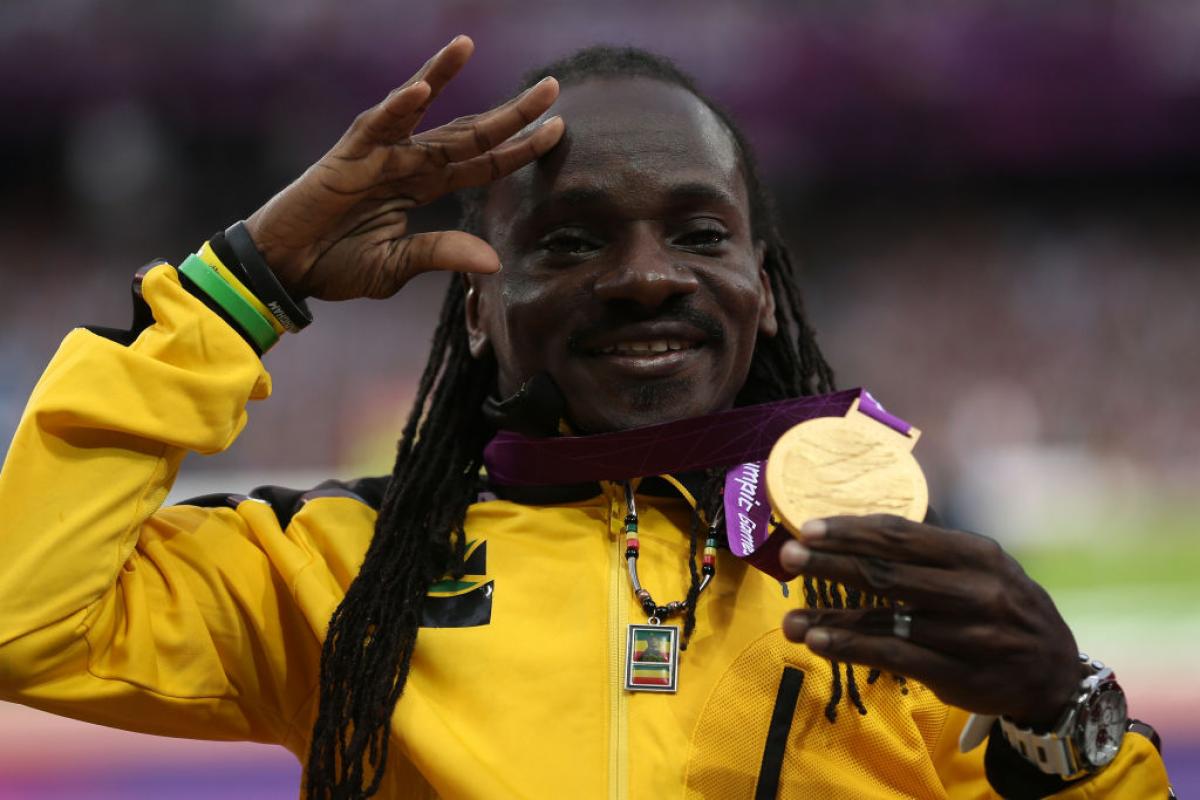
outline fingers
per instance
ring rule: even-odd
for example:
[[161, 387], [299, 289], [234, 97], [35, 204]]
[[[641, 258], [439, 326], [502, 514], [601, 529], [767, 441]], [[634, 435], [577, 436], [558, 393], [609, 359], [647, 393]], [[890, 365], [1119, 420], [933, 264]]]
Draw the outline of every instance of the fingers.
[[352, 297], [387, 298], [395, 294], [410, 280], [421, 273], [438, 270], [480, 273], [493, 273], [500, 269], [499, 257], [493, 248], [478, 237], [459, 231], [433, 232], [403, 236], [403, 224], [379, 227], [378, 249], [365, 262], [370, 268], [363, 269], [361, 279], [354, 283], [349, 292], [329, 294], [321, 299], [348, 299]]
[[889, 560], [874, 556], [848, 555], [818, 551], [793, 540], [785, 542], [780, 552], [780, 564], [789, 572], [828, 579], [871, 593], [893, 599], [939, 608], [960, 606], [969, 607], [975, 603], [974, 591], [977, 587], [965, 585], [961, 574], [950, 570]]
[[459, 162], [474, 158], [502, 144], [546, 112], [558, 96], [559, 86], [555, 78], [547, 77], [507, 102], [483, 114], [461, 119], [414, 137], [420, 144], [437, 153], [442, 163]]
[[505, 176], [538, 159], [557, 144], [565, 129], [563, 120], [556, 115], [527, 134], [514, 139], [471, 159], [451, 166], [448, 183], [451, 190], [483, 185]]
[[368, 143], [386, 144], [401, 140], [410, 135], [420, 120], [432, 94], [431, 85], [424, 81], [417, 81], [393, 92], [378, 105], [367, 112], [360, 120], [358, 126]]
[[829, 626], [812, 627], [793, 621], [798, 618], [791, 613], [784, 621], [784, 633], [794, 641], [801, 641], [817, 654], [840, 661], [868, 666], [896, 674], [911, 676], [929, 684], [935, 684], [962, 672], [965, 666], [950, 655], [923, 646], [913, 641], [890, 636], [876, 635], [846, 628]]
[[790, 540], [780, 550], [780, 564], [786, 569], [908, 603], [903, 609], [836, 609], [808, 608], [790, 613], [782, 623], [785, 635], [827, 658], [909, 676], [921, 681], [945, 702], [979, 713], [1011, 715], [1019, 719], [1032, 719], [1039, 709], [1058, 709], [1071, 688], [1070, 673], [1073, 637], [1044, 592], [996, 542], [981, 536], [937, 528], [886, 516], [840, 517], [811, 521], [802, 527], [800, 541]]
[[806, 522], [801, 529], [801, 540], [810, 548], [885, 558], [895, 560], [939, 566], [958, 565], [965, 560], [978, 561], [988, 558], [998, 549], [994, 541], [978, 535], [959, 531], [949, 531], [893, 515], [878, 514], [862, 516], [840, 516]]
[[784, 618], [782, 629], [787, 639], [796, 642], [803, 642], [807, 633], [811, 629], [821, 627], [837, 627], [854, 630], [865, 635], [892, 635], [894, 609], [890, 607], [873, 607], [865, 609], [800, 609], [789, 612]]
[[430, 84], [432, 92], [429, 100], [435, 99], [441, 91], [458, 73], [470, 58], [474, 50], [473, 40], [468, 36], [460, 34], [427, 61], [411, 80], [422, 80]]
[[889, 515], [846, 516], [810, 521], [801, 528], [803, 540], [786, 542], [780, 552], [780, 564], [790, 572], [822, 577], [887, 597], [934, 607], [976, 609], [994, 600], [1001, 581], [1014, 577], [1019, 570], [995, 541], [975, 534], [946, 530]]
[[423, 117], [428, 106], [469, 60], [474, 48], [473, 41], [467, 36], [459, 35], [426, 62], [409, 80], [393, 91], [382, 101], [359, 117], [353, 130], [360, 129], [368, 140], [374, 143], [391, 143], [410, 136]]
[[[902, 607], [909, 614], [908, 633], [904, 640], [918, 646], [960, 658], [969, 653], [972, 660], [984, 658], [1002, 658], [1020, 644], [1011, 636], [1005, 635], [994, 625], [983, 623], [965, 623], [940, 616], [930, 610]], [[784, 617], [783, 628], [785, 636], [791, 641], [806, 642], [808, 633], [813, 630], [838, 629], [862, 636], [895, 637], [895, 606], [865, 609], [803, 609], [790, 612]]]
[[459, 231], [446, 231], [411, 235], [398, 241], [392, 259], [392, 269], [401, 284], [419, 273], [438, 270], [480, 273], [493, 273], [500, 269], [499, 256], [491, 246], [478, 237]]

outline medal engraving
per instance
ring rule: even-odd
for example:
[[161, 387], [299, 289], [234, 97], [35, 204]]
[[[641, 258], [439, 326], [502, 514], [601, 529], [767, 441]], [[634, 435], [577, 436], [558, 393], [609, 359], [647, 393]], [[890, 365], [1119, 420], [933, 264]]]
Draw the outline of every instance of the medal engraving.
[[928, 502], [928, 490], [924, 475], [911, 452], [920, 432], [912, 427], [906, 435], [860, 411], [857, 400], [844, 417], [821, 417], [800, 423], [783, 435], [774, 446], [767, 463], [766, 476], [767, 491], [774, 513], [792, 533], [798, 536], [800, 527], [810, 519], [841, 515], [894, 514], [919, 522], [925, 518]]

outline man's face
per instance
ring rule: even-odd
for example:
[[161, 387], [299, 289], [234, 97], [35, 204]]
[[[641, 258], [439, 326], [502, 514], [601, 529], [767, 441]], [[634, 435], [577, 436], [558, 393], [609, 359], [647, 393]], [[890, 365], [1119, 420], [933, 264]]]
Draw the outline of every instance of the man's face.
[[492, 186], [484, 209], [485, 235], [498, 252], [504, 269], [494, 276], [472, 276], [467, 316], [473, 354], [479, 356], [492, 347], [499, 366], [499, 392], [506, 397], [542, 370], [555, 379], [567, 402], [567, 419], [577, 432], [595, 433], [695, 416], [731, 407], [746, 377], [757, 335], [775, 335], [774, 300], [761, 264], [763, 248], [752, 239], [747, 191], [734, 141], [712, 112], [685, 90], [647, 79], [604, 79], [567, 87], [552, 110], [567, 121], [566, 137], [549, 155]]

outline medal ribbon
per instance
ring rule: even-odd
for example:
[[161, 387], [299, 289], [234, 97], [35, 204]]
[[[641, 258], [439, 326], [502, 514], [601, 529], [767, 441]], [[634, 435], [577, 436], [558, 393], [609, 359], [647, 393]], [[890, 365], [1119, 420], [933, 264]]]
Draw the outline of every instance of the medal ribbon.
[[[724, 510], [726, 521], [726, 533], [730, 551], [775, 578], [782, 581], [792, 577], [780, 570], [778, 550], [790, 536], [781, 527], [771, 533], [771, 510], [765, 487], [766, 459], [745, 462], [731, 468], [727, 473], [724, 490]], [[861, 388], [858, 395], [860, 412], [905, 435], [909, 434], [912, 426], [887, 412], [867, 390]]]
[[809, 419], [827, 416], [844, 416], [856, 398], [863, 412], [906, 435], [911, 426], [884, 411], [865, 389], [858, 388], [839, 392], [737, 408], [708, 415], [620, 431], [584, 436], [532, 437], [512, 431], [501, 431], [485, 446], [484, 461], [490, 482], [503, 486], [539, 486], [627, 480], [644, 476], [681, 473], [765, 459], [778, 438], [793, 426]]
[[861, 412], [907, 436], [912, 426], [887, 412], [865, 389], [857, 388], [838, 392], [737, 408], [708, 415], [603, 434], [538, 438], [510, 431], [499, 431], [483, 450], [489, 481], [500, 486], [538, 486], [626, 480], [653, 475], [686, 473], [717, 466], [735, 465], [727, 473], [724, 493], [727, 535], [731, 552], [780, 579], [777, 551], [787, 536], [770, 536], [770, 509], [765, 490], [765, 462], [777, 439], [797, 424], [817, 417], [844, 416], [857, 398]]

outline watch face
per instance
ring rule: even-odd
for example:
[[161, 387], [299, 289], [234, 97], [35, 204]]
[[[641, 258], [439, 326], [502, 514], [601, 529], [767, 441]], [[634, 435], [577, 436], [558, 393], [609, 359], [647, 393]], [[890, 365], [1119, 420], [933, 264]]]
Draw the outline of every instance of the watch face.
[[1125, 695], [1114, 682], [1101, 687], [1082, 710], [1079, 728], [1081, 736], [1080, 744], [1084, 758], [1094, 768], [1105, 766], [1115, 758], [1122, 742], [1127, 722]]

